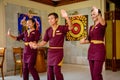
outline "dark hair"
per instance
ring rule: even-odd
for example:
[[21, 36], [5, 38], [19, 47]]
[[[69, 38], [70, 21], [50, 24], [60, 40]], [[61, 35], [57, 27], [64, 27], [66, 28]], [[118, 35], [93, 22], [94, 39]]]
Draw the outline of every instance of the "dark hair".
[[100, 9], [98, 9], [98, 13], [102, 16], [102, 14]]
[[94, 9], [91, 9], [91, 13], [93, 10]]
[[33, 18], [29, 18], [27, 21], [29, 20], [33, 22], [34, 23], [34, 27], [36, 30], [37, 25], [36, 27], [36, 22]]
[[56, 18], [58, 18], [58, 14], [53, 12], [53, 13], [48, 14], [48, 17], [52, 15]]

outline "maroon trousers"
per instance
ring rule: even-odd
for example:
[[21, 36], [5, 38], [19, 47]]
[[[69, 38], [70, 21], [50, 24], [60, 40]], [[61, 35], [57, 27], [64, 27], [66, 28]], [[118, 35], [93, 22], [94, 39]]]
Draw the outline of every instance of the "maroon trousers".
[[[47, 80], [60, 80], [64, 80], [63, 75], [61, 72], [61, 66], [60, 66], [54, 65], [56, 66], [48, 66], [47, 73]], [[56, 78], [57, 79], [55, 79], [55, 78]]]
[[104, 61], [94, 60], [89, 60], [90, 69], [92, 80], [103, 80], [102, 74], [102, 70], [103, 64]]
[[39, 77], [38, 73], [34, 67], [34, 64], [30, 63], [24, 63], [23, 66], [23, 80], [29, 80], [29, 71], [32, 75], [34, 80], [40, 80]]

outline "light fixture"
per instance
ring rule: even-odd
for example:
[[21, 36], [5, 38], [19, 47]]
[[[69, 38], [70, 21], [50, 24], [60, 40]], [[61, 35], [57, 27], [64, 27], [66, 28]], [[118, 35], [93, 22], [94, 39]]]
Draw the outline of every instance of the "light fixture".
[[52, 0], [54, 6], [57, 6], [58, 4], [61, 0]]
[[61, 0], [51, 0], [55, 2], [56, 2]]

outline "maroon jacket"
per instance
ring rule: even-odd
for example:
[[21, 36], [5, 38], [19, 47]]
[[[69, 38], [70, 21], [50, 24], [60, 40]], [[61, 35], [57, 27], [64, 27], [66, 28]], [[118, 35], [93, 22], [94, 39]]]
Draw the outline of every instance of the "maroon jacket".
[[[49, 41], [49, 46], [52, 47], [63, 47], [64, 43], [64, 38], [68, 30], [68, 27], [67, 26], [59, 25], [57, 29], [56, 30], [54, 38], [53, 35], [52, 37], [53, 31], [52, 27], [50, 27], [47, 29], [43, 40], [47, 42]], [[49, 49], [48, 52], [48, 59], [47, 57], [48, 61], [48, 65], [57, 65], [62, 61], [63, 57], [63, 49]]]
[[[104, 61], [105, 60], [106, 50], [105, 52], [105, 47], [103, 43], [99, 44], [90, 43], [90, 46], [88, 52], [88, 59], [91, 60], [97, 60]], [[88, 39], [89, 41], [93, 40], [97, 40], [104, 41], [105, 32], [106, 28], [106, 25], [104, 25], [104, 26], [99, 23], [99, 24], [96, 25], [92, 31], [92, 26], [90, 27]]]
[[[40, 34], [38, 30], [32, 30], [34, 31], [30, 32], [30, 36], [28, 38], [28, 32], [26, 31], [19, 35], [17, 38], [18, 41], [23, 40], [25, 42], [36, 41], [37, 43], [40, 38]], [[23, 53], [23, 61], [27, 63], [31, 60], [34, 60], [32, 61], [36, 60], [37, 50], [38, 49], [31, 49], [29, 45], [25, 45]]]

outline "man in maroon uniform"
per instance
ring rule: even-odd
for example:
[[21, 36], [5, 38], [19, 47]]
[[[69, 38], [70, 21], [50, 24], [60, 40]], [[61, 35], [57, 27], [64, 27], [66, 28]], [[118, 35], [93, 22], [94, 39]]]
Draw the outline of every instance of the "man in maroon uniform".
[[64, 80], [63, 76], [61, 72], [61, 65], [63, 61], [63, 50], [64, 38], [67, 32], [68, 31], [72, 29], [73, 28], [70, 20], [68, 17], [68, 16], [65, 10], [61, 10], [62, 18], [63, 16], [66, 20], [68, 24], [68, 26], [63, 25], [59, 25], [57, 24], [58, 20], [58, 15], [55, 13], [50, 13], [48, 16], [48, 21], [50, 25], [50, 27], [46, 30], [45, 35], [43, 39], [38, 45], [36, 44], [30, 43], [29, 45], [34, 48], [41, 47], [39, 46], [44, 46], [49, 40], [49, 47], [47, 61], [48, 65], [47, 69], [48, 67], [47, 72], [47, 79], [50, 80], [55, 80], [55, 76], [56, 78], [56, 80]]
[[86, 40], [86, 38], [81, 39], [80, 43], [84, 44], [85, 43], [90, 43], [90, 46], [88, 52], [88, 57], [90, 68], [92, 80], [103, 80], [102, 73], [101, 75], [102, 71], [103, 63], [105, 60], [105, 53], [104, 38], [106, 26], [105, 21], [102, 17], [101, 12], [101, 11], [95, 7], [93, 7], [93, 9], [91, 11], [91, 16], [94, 22], [94, 25], [90, 27], [88, 38], [88, 40]]
[[34, 19], [29, 19], [28, 18], [27, 23], [28, 30], [24, 31], [23, 33], [18, 36], [14, 36], [10, 33], [10, 29], [8, 32], [8, 36], [9, 36], [15, 40], [19, 40], [17, 41], [23, 40], [25, 43], [25, 45], [23, 53], [23, 80], [29, 80], [29, 71], [31, 73], [34, 79], [35, 80], [40, 80], [39, 77], [38, 73], [34, 67], [36, 60], [37, 53], [37, 49], [31, 49], [28, 43], [30, 42], [34, 42], [37, 43], [40, 37], [40, 34], [38, 30], [36, 30], [36, 26], [35, 21]]

